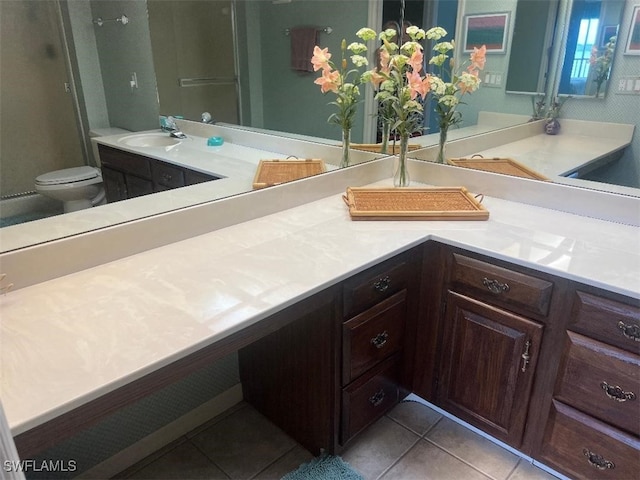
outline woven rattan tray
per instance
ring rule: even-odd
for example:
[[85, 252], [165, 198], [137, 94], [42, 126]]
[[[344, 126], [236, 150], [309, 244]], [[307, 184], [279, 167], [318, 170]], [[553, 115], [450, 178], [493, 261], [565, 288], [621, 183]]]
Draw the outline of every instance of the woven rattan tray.
[[348, 187], [343, 199], [348, 206], [352, 220], [488, 220], [489, 212], [463, 187], [402, 188], [384, 188]]
[[283, 183], [322, 173], [326, 171], [325, 165], [323, 159], [282, 160], [277, 159], [273, 160], [260, 160], [253, 182], [253, 188], [258, 189]]
[[[350, 145], [352, 149], [361, 150], [367, 151], [375, 153], [381, 153], [382, 147], [382, 143], [372, 144], [352, 144]], [[398, 154], [400, 150], [400, 143], [398, 142], [394, 143], [389, 141], [388, 148], [388, 154]], [[422, 146], [418, 144], [408, 144], [408, 151], [413, 151], [422, 148]]]
[[510, 158], [494, 158], [473, 157], [469, 158], [456, 158], [446, 160], [452, 165], [474, 169], [514, 176], [532, 179], [548, 181], [549, 179], [535, 171]]

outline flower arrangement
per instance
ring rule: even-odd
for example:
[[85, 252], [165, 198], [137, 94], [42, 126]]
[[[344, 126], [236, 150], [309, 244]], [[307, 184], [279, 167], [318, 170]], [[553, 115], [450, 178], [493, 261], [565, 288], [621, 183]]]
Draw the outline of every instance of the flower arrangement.
[[427, 31], [427, 38], [436, 42], [433, 48], [435, 53], [429, 62], [437, 70], [437, 74], [432, 74], [432, 94], [438, 100], [435, 108], [439, 119], [440, 136], [439, 149], [437, 161], [444, 164], [444, 148], [448, 131], [450, 127], [462, 122], [462, 113], [457, 110], [457, 106], [462, 103], [462, 96], [475, 92], [479, 88], [481, 81], [479, 77], [479, 71], [484, 69], [486, 61], [486, 45], [479, 48], [475, 47], [468, 60], [459, 65], [455, 65], [455, 60], [450, 57], [455, 48], [455, 40], [448, 41], [439, 41], [446, 36], [447, 32], [439, 26]]
[[604, 82], [608, 79], [617, 39], [617, 36], [612, 36], [605, 45], [601, 55], [598, 48], [595, 44], [591, 49], [590, 64], [594, 69], [593, 80], [596, 84], [596, 92], [595, 96], [599, 97], [601, 87]]
[[[423, 109], [423, 102], [430, 93], [437, 100], [436, 111], [438, 115], [441, 134], [441, 150], [437, 161], [443, 162], [443, 150], [448, 128], [462, 120], [462, 114], [455, 109], [461, 102], [462, 96], [478, 89], [480, 84], [479, 71], [484, 68], [485, 62], [486, 47], [474, 48], [465, 71], [456, 71], [454, 60], [449, 57], [455, 46], [455, 42], [439, 41], [448, 34], [442, 27], [434, 27], [426, 31], [415, 26], [409, 26], [406, 30], [409, 40], [399, 46], [390, 40], [398, 34], [392, 29], [381, 32], [378, 36], [383, 43], [380, 49], [380, 67], [370, 71], [370, 80], [378, 89], [377, 99], [383, 107], [382, 111], [389, 111], [393, 113], [392, 129], [403, 139], [414, 133], [422, 131], [422, 117]], [[440, 72], [428, 73], [423, 68], [424, 59], [422, 46], [419, 42], [425, 39], [435, 41], [434, 54], [428, 62]], [[367, 38], [372, 35], [371, 29], [361, 29], [367, 30]]]
[[360, 68], [368, 65], [367, 58], [363, 55], [367, 50], [367, 46], [360, 42], [355, 42], [348, 45], [344, 38], [341, 43], [341, 61], [337, 67], [331, 60], [332, 54], [325, 48], [315, 46], [311, 62], [315, 71], [321, 70], [321, 76], [313, 82], [319, 85], [323, 94], [330, 92], [336, 93], [336, 100], [329, 103], [337, 106], [337, 112], [330, 115], [328, 121], [341, 127], [343, 136], [343, 151], [341, 167], [346, 167], [349, 163], [350, 132], [353, 126], [354, 118], [360, 98], [360, 92], [359, 85], [368, 80], [368, 77], [360, 72]]

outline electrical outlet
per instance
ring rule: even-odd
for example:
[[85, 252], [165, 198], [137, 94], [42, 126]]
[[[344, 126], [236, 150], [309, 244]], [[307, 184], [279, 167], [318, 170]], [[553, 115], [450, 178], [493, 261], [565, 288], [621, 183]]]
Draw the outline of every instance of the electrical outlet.
[[619, 78], [617, 91], [615, 92], [616, 94], [635, 95], [640, 95], [640, 76], [624, 76]]
[[130, 84], [131, 90], [139, 88], [138, 85], [137, 75], [136, 72], [132, 72], [131, 75], [130, 80]]
[[484, 87], [490, 87], [497, 88], [501, 87], [503, 78], [502, 72], [484, 71], [484, 77], [482, 85]]

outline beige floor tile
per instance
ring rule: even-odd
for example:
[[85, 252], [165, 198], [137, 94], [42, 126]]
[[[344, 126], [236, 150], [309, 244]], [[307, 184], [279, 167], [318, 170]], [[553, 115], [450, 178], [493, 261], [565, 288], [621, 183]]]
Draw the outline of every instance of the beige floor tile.
[[197, 448], [191, 443], [187, 441], [179, 445], [159, 458], [127, 477], [128, 479], [145, 480], [171, 480], [194, 479], [228, 480], [230, 478], [217, 467]]
[[400, 403], [389, 412], [387, 416], [421, 436], [425, 434], [442, 416], [442, 415], [425, 405], [414, 401], [405, 401]]
[[508, 480], [556, 480], [556, 477], [537, 467], [530, 463], [524, 459], [520, 459], [520, 460], [514, 472], [509, 476]]
[[202, 431], [191, 439], [217, 466], [233, 479], [248, 479], [264, 469], [269, 465], [293, 448], [296, 444], [293, 440], [250, 406], [247, 405], [213, 425], [211, 428]]
[[487, 480], [487, 477], [467, 465], [458, 459], [432, 444], [424, 440], [420, 440], [417, 444], [388, 471], [380, 478], [383, 480]]
[[286, 474], [297, 469], [301, 465], [310, 461], [314, 458], [312, 454], [301, 446], [298, 445], [291, 450], [266, 469], [254, 477], [254, 480], [279, 480]]
[[376, 479], [419, 440], [419, 436], [386, 417], [383, 417], [370, 427], [341, 455], [344, 461], [348, 463], [368, 480]]
[[459, 424], [447, 418], [443, 418], [436, 425], [425, 437], [451, 454], [472, 465], [477, 469], [491, 477], [500, 480], [504, 480], [514, 469], [518, 461], [519, 457]]

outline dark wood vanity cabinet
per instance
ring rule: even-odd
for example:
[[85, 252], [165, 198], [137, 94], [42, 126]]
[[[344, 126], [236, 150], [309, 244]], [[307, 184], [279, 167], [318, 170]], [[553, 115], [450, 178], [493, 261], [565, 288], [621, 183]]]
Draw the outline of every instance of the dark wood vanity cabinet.
[[244, 398], [252, 405], [314, 454], [318, 454], [323, 450], [334, 453], [339, 452], [351, 439], [395, 405], [411, 388], [412, 368], [421, 263], [421, 248], [406, 252], [362, 272], [332, 288], [324, 302], [307, 309], [307, 313], [286, 326], [239, 351], [239, 362]]
[[517, 448], [522, 442], [544, 328], [554, 286], [552, 282], [510, 268], [506, 268], [458, 253], [452, 252], [445, 255], [448, 275], [446, 282], [442, 322], [442, 350], [439, 367], [436, 403], [446, 410], [497, 438]]
[[158, 160], [102, 145], [98, 145], [102, 174], [107, 201], [109, 203], [157, 192], [218, 179], [218, 177], [189, 169]]
[[592, 478], [615, 479], [638, 478], [640, 470], [640, 367], [640, 302], [613, 297], [604, 293], [578, 286], [572, 293], [570, 321], [564, 339], [561, 362], [553, 392], [553, 399], [538, 457], [548, 465], [574, 478]]
[[313, 453], [338, 453], [367, 427], [412, 391], [461, 419], [571, 478], [636, 478], [640, 468], [640, 307], [637, 302], [548, 274], [433, 242], [429, 242], [363, 271], [324, 292], [323, 301], [309, 300], [305, 313], [288, 319], [288, 325], [240, 350], [240, 371], [245, 399]]

